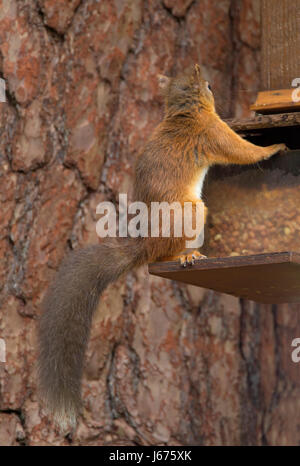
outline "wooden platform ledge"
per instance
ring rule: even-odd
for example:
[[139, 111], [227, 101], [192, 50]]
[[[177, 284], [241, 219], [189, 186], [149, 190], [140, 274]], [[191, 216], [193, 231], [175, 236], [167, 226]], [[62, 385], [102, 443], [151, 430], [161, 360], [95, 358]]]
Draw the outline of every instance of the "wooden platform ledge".
[[245, 119], [226, 119], [227, 124], [236, 132], [244, 132], [263, 129], [268, 128], [277, 128], [293, 126], [300, 126], [300, 112], [298, 113], [285, 113], [273, 115], [258, 115], [253, 118]]
[[217, 258], [210, 258], [198, 261], [192, 266], [184, 268], [177, 262], [157, 262], [149, 265], [149, 273], [158, 276], [221, 292], [262, 303], [277, 303], [300, 302], [300, 253], [294, 252], [277, 252], [275, 253]]

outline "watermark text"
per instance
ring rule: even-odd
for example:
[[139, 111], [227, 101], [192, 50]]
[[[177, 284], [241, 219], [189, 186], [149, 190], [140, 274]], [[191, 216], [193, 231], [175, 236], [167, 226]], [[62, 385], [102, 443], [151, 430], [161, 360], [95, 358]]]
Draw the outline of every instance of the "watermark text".
[[96, 231], [99, 237], [131, 237], [135, 238], [139, 237], [166, 238], [185, 238], [186, 248], [198, 248], [202, 246], [204, 241], [204, 227], [205, 217], [204, 213], [205, 207], [203, 201], [195, 202], [185, 202], [182, 204], [179, 202], [151, 202], [149, 206], [145, 203], [140, 201], [136, 202], [128, 203], [127, 198], [127, 194], [119, 194], [119, 215], [114, 204], [108, 201], [99, 203], [96, 209], [96, 213], [102, 216], [96, 223]]
[[6, 84], [4, 79], [0, 78], [0, 102], [6, 102]]
[[5, 363], [6, 361], [6, 347], [5, 340], [1, 338], [0, 339], [0, 363]]

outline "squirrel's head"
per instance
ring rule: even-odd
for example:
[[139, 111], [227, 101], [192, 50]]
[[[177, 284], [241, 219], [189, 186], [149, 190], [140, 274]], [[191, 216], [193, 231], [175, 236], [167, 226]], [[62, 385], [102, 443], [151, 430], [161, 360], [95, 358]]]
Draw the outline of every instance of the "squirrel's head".
[[165, 99], [166, 111], [173, 114], [205, 109], [211, 111], [215, 111], [214, 98], [209, 83], [202, 75], [201, 70], [198, 64], [196, 64], [192, 72], [173, 78], [162, 75], [158, 75], [159, 86]]

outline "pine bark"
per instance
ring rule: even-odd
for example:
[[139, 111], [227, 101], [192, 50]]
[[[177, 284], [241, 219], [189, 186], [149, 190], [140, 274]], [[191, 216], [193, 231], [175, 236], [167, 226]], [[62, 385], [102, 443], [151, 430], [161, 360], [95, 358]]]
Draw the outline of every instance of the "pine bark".
[[195, 445], [295, 445], [300, 443], [300, 407], [299, 366], [291, 361], [291, 340], [300, 336], [299, 305], [266, 306], [149, 276], [146, 268], [137, 270], [110, 287], [104, 294], [95, 317], [87, 355], [83, 387], [84, 413], [76, 433], [70, 439], [58, 435], [39, 406], [36, 388], [36, 325], [44, 292], [67, 250], [96, 242], [96, 205], [103, 200], [117, 200], [118, 192], [131, 192], [134, 161], [145, 140], [162, 117], [162, 102], [158, 92], [156, 74], [177, 74], [196, 62], [202, 64], [216, 96], [217, 108], [223, 117], [249, 116], [248, 109], [259, 87], [260, 22], [258, 0], [150, 0], [110, 1], [0, 0], [0, 75], [7, 83], [7, 103], [0, 103], [0, 202], [1, 297], [0, 336], [7, 344], [6, 364], [0, 362], [0, 444], [55, 445], [134, 445], [138, 444]]

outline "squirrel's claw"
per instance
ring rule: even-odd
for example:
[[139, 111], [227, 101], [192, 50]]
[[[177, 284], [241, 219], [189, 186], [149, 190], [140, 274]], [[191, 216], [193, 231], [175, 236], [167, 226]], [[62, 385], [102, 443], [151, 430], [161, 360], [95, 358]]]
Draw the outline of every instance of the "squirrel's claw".
[[180, 255], [179, 258], [180, 265], [184, 267], [187, 267], [187, 265], [194, 265], [196, 259], [197, 260], [205, 259], [207, 258], [206, 256], [201, 254], [199, 251], [195, 250], [190, 253]]

